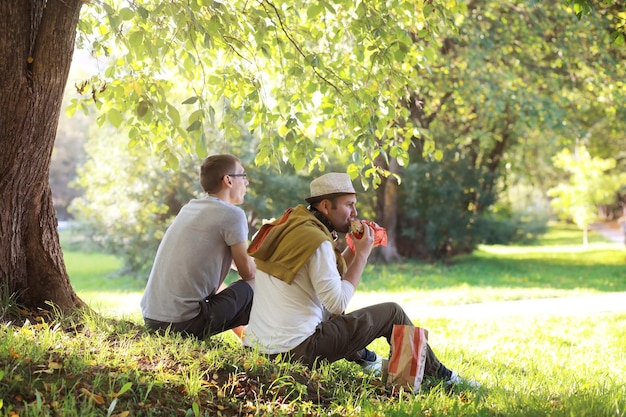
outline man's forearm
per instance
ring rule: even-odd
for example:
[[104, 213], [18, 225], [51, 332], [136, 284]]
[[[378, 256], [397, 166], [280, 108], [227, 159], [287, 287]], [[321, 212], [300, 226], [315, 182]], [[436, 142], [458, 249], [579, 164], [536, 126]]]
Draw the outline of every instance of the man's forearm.
[[348, 267], [347, 270], [343, 276], [342, 279], [347, 281], [351, 283], [356, 289], [360, 282], [362, 274], [367, 264], [367, 256], [355, 254], [352, 258], [353, 258]]
[[349, 267], [353, 261], [355, 256], [354, 252], [348, 247], [347, 247], [343, 250], [342, 255], [343, 257], [346, 262], [346, 265]]

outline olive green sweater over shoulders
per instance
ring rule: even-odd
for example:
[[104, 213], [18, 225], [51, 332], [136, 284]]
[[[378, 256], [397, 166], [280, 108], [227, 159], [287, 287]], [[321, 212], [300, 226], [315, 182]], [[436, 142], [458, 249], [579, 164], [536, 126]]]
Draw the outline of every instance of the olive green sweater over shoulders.
[[[324, 241], [330, 241], [334, 245], [333, 238], [325, 225], [321, 222], [303, 205], [287, 209], [280, 219], [264, 224], [253, 238], [247, 253], [255, 259], [257, 268], [291, 285], [296, 274], [309, 258]], [[339, 251], [335, 249], [340, 274], [342, 274], [345, 267], [345, 262]]]

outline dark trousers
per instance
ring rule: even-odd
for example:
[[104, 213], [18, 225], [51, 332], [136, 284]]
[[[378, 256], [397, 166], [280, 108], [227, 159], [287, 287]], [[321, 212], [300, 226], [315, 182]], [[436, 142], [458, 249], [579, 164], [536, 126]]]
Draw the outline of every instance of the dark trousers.
[[[320, 323], [317, 327], [315, 333], [289, 352], [290, 359], [302, 362], [311, 368], [316, 362], [324, 359], [333, 362], [340, 359], [353, 359], [358, 352], [379, 337], [385, 337], [390, 344], [394, 324], [414, 325], [404, 311], [397, 303], [390, 302], [370, 306], [345, 314], [333, 317]], [[425, 376], [437, 375], [440, 363], [432, 349], [428, 345], [425, 370]]]
[[159, 331], [164, 331], [169, 327], [173, 331], [203, 339], [222, 332], [239, 326], [248, 324], [253, 296], [253, 288], [242, 280], [237, 280], [218, 294], [211, 294], [203, 300], [199, 301], [201, 310], [197, 316], [184, 322], [170, 323], [162, 322], [149, 319], [144, 319], [147, 327]]

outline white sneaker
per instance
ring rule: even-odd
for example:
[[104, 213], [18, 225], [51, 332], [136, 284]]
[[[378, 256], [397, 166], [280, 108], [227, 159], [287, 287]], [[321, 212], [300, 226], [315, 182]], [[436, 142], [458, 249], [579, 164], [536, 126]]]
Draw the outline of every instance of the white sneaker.
[[453, 371], [450, 377], [450, 379], [445, 382], [449, 385], [465, 385], [474, 388], [478, 388], [482, 385], [481, 384], [477, 382], [472, 380], [468, 380], [464, 379], [458, 375], [459, 374]]
[[361, 366], [364, 371], [368, 373], [372, 373], [377, 376], [381, 375], [382, 371], [382, 362], [383, 358], [377, 354], [376, 355], [376, 359], [373, 361], [363, 361], [361, 362]]

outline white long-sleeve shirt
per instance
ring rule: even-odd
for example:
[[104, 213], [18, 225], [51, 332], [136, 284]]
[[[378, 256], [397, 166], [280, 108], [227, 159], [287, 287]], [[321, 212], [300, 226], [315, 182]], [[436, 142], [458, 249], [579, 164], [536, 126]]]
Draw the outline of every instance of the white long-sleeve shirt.
[[258, 348], [261, 353], [272, 354], [290, 351], [315, 332], [315, 328], [324, 319], [324, 309], [333, 314], [342, 314], [355, 292], [354, 286], [347, 281], [341, 279], [336, 266], [336, 256], [331, 242], [325, 241], [317, 249], [298, 272], [290, 285], [258, 269], [256, 273], [255, 293], [249, 323], [247, 327], [244, 342], [246, 346]]

